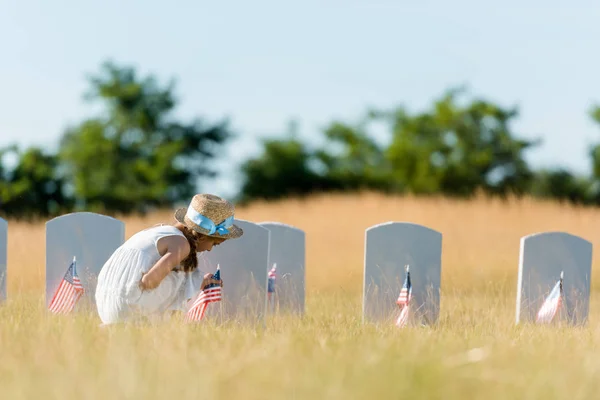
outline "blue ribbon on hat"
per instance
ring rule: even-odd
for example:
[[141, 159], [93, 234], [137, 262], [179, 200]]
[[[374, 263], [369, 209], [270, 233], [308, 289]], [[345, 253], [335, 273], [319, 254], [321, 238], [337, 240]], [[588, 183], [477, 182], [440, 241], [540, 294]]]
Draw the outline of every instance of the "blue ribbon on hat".
[[229, 217], [219, 224], [215, 224], [213, 220], [199, 213], [194, 209], [190, 206], [187, 211], [186, 216], [193, 222], [197, 225], [206, 230], [208, 230], [208, 235], [212, 235], [216, 233], [222, 236], [230, 233], [229, 228], [233, 225], [234, 219], [233, 215]]

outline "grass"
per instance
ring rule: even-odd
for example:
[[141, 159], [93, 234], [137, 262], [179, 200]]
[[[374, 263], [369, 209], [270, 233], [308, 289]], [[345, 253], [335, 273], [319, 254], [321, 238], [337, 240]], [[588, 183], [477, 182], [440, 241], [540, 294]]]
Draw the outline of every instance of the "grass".
[[[238, 217], [254, 221], [277, 220], [300, 227], [307, 233], [307, 313], [301, 320], [284, 316], [268, 320], [266, 328], [230, 325], [184, 326], [178, 318], [149, 325], [135, 325], [100, 328], [98, 319], [93, 313], [64, 318], [50, 315], [43, 310], [44, 270], [44, 224], [9, 223], [9, 301], [0, 308], [0, 399], [57, 398], [108, 399], [305, 399], [421, 398], [426, 399], [593, 399], [600, 390], [600, 363], [597, 353], [600, 337], [597, 276], [593, 275], [593, 289], [589, 323], [584, 328], [524, 326], [514, 326], [516, 277], [520, 236], [544, 230], [565, 230], [599, 244], [600, 211], [532, 200], [502, 202], [483, 199], [466, 202], [437, 199], [395, 198], [368, 194], [351, 196], [327, 196], [274, 203], [260, 203], [238, 210]], [[416, 327], [403, 330], [360, 324], [364, 228], [387, 220], [404, 220], [423, 224], [443, 232], [442, 306], [439, 324], [433, 327]], [[170, 212], [160, 212], [144, 218], [126, 218], [127, 235], [158, 222], [170, 222]], [[594, 253], [594, 267], [599, 261]]]

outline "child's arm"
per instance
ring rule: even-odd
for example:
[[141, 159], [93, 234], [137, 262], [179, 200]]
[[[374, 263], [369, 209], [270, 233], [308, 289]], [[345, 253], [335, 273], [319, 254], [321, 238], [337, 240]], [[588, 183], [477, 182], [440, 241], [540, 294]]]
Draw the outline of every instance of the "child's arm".
[[140, 288], [143, 290], [155, 289], [160, 283], [181, 261], [187, 257], [190, 251], [190, 247], [188, 242], [184, 237], [178, 236], [166, 236], [168, 237], [161, 238], [157, 244], [158, 249], [162, 256], [152, 268], [147, 273], [143, 275], [140, 284]]

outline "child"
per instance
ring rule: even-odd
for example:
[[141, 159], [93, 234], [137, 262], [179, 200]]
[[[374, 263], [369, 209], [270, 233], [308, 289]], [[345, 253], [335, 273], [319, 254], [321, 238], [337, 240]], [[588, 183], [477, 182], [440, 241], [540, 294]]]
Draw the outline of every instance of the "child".
[[[199, 194], [194, 196], [188, 208], [178, 209], [175, 213], [176, 224], [172, 225], [160, 225], [138, 232], [117, 249], [105, 263], [99, 274], [95, 296], [98, 313], [103, 323], [108, 324], [161, 314], [168, 310], [181, 309], [187, 300], [185, 290], [186, 282], [197, 267], [197, 253], [207, 251], [229, 239], [240, 238], [243, 234], [242, 229], [233, 224], [234, 214], [234, 206], [226, 200], [210, 194]], [[222, 282], [211, 279], [212, 271], [203, 276], [202, 287], [213, 282], [222, 286]]]

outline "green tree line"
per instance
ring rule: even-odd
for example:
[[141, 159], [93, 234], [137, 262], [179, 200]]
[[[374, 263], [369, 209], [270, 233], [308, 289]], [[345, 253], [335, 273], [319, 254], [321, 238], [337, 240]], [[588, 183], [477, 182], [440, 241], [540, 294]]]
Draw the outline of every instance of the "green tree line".
[[[313, 146], [301, 139], [293, 126], [279, 139], [263, 139], [261, 153], [256, 157], [245, 160], [240, 167], [242, 182], [236, 201], [243, 202], [332, 191], [374, 190], [389, 193], [438, 194], [466, 198], [481, 192], [495, 196], [520, 195], [557, 199], [585, 205], [600, 205], [600, 143], [589, 149], [590, 172], [581, 176], [561, 168], [534, 170], [525, 160], [526, 152], [542, 145], [542, 140], [525, 140], [516, 134], [510, 125], [519, 117], [517, 108], [507, 109], [483, 99], [471, 98], [465, 89], [453, 89], [445, 92], [425, 111], [412, 113], [403, 107], [368, 110], [354, 121], [331, 121], [322, 131], [323, 145]], [[141, 77], [134, 68], [107, 62], [90, 78], [85, 100], [101, 104], [101, 113], [66, 129], [54, 152], [35, 146], [23, 150], [14, 145], [0, 149], [0, 215], [18, 218], [49, 217], [72, 211], [83, 210], [105, 213], [144, 213], [153, 208], [170, 207], [177, 202], [186, 201], [196, 190], [199, 179], [218, 175], [212, 165], [219, 151], [235, 137], [227, 120], [211, 124], [200, 118], [184, 122], [174, 117], [177, 102], [174, 81], [162, 84], [152, 75]], [[373, 131], [375, 126], [384, 127], [385, 140], [377, 142]], [[589, 110], [589, 116], [600, 125], [600, 105]], [[6, 160], [17, 160], [11, 166]]]

